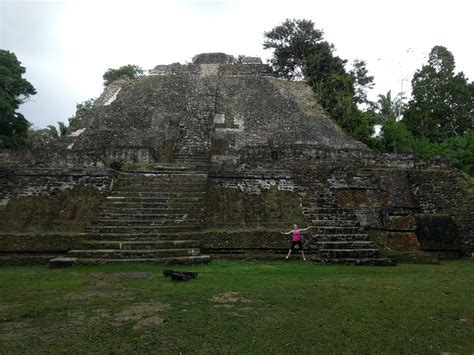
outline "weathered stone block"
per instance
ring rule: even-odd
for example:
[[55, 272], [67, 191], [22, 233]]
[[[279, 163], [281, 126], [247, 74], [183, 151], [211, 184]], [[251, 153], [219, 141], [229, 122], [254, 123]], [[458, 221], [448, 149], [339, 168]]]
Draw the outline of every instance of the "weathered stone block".
[[387, 230], [396, 231], [412, 231], [416, 230], [417, 223], [416, 222], [416, 218], [413, 216], [388, 216], [388, 219], [385, 227]]
[[335, 194], [338, 202], [341, 206], [348, 207], [358, 206], [359, 207], [374, 207], [377, 202], [372, 200], [369, 196], [369, 191], [360, 189], [356, 190], [348, 189], [341, 190], [336, 190]]
[[412, 232], [392, 232], [376, 230], [370, 230], [369, 233], [370, 238], [381, 248], [386, 250], [403, 251], [421, 251], [421, 247], [417, 237], [416, 233]]
[[56, 258], [49, 261], [49, 268], [61, 268], [70, 267], [74, 265], [77, 261], [77, 258], [73, 258], [59, 257], [61, 258]]
[[435, 251], [440, 250], [461, 250], [461, 241], [458, 234], [456, 225], [451, 217], [446, 215], [417, 215], [416, 217], [417, 227], [416, 232], [423, 250]]

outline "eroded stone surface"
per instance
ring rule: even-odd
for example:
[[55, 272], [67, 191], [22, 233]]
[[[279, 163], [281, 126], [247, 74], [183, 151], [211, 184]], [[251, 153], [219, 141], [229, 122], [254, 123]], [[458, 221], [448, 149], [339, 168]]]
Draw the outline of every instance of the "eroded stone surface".
[[[112, 195], [98, 213], [98, 222], [91, 221], [86, 231], [93, 241], [139, 241], [148, 248], [161, 238], [184, 242], [185, 233], [204, 232], [191, 237], [211, 252], [283, 251], [289, 245], [277, 232], [294, 224], [314, 226], [305, 244], [310, 252], [318, 253], [318, 246], [325, 242], [326, 255], [377, 256], [376, 249], [418, 252], [422, 249], [437, 248], [455, 250], [471, 256], [474, 244], [473, 223], [474, 198], [471, 186], [461, 174], [442, 159], [424, 162], [409, 154], [380, 154], [345, 135], [314, 100], [311, 89], [304, 82], [288, 82], [275, 78], [270, 67], [253, 58], [243, 58], [239, 64], [223, 53], [197, 55], [192, 64], [158, 65], [146, 76], [133, 80], [118, 80], [108, 86], [93, 108], [75, 128], [73, 133], [43, 151], [0, 150], [0, 205], [5, 205], [13, 198], [41, 197], [47, 199], [56, 193], [84, 185]], [[423, 225], [436, 226], [439, 214], [446, 217], [446, 225], [453, 225], [446, 245], [443, 235], [431, 241], [429, 232], [422, 236]], [[125, 174], [161, 177], [150, 184], [126, 181]], [[174, 255], [173, 246], [165, 243], [168, 254]], [[148, 252], [142, 250], [133, 253], [143, 258]], [[197, 187], [191, 177], [201, 180]], [[4, 231], [11, 225], [3, 222]]]

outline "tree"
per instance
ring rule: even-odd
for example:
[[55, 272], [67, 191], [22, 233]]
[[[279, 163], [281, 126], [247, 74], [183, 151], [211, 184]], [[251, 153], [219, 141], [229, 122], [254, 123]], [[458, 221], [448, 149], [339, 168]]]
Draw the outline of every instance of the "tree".
[[334, 54], [334, 45], [323, 40], [323, 31], [314, 28], [314, 23], [309, 20], [287, 20], [280, 25], [265, 33], [264, 49], [273, 49], [273, 55], [270, 61], [274, 69], [281, 77], [291, 80], [306, 80], [315, 93], [317, 101], [329, 114], [332, 118], [336, 120], [347, 133], [356, 139], [368, 143], [373, 131], [373, 126], [369, 120], [371, 116], [359, 111], [358, 104], [368, 104], [366, 91], [373, 86], [373, 77], [369, 76], [365, 62], [361, 60], [354, 61], [352, 71], [346, 71], [347, 60], [340, 58]]
[[69, 127], [73, 127], [79, 123], [83, 118], [93, 107], [95, 103], [96, 99], [97, 98], [91, 98], [89, 99], [84, 101], [76, 105], [76, 112], [74, 116], [72, 116], [68, 119], [69, 123]]
[[367, 90], [373, 89], [374, 83], [374, 77], [368, 75], [368, 70], [366, 67], [366, 62], [362, 60], [357, 59], [352, 63], [353, 68], [350, 72], [354, 82], [354, 99], [357, 104], [369, 104], [369, 100], [367, 98]]
[[50, 129], [44, 128], [36, 129], [30, 126], [28, 130], [28, 135], [25, 144], [26, 147], [30, 149], [40, 149], [44, 148], [53, 140]]
[[370, 111], [373, 112], [376, 117], [374, 123], [383, 125], [385, 122], [391, 118], [397, 120], [401, 119], [402, 114], [404, 113], [405, 107], [404, 96], [400, 93], [393, 98], [390, 90], [384, 95], [379, 93], [377, 102], [370, 103]]
[[394, 116], [389, 116], [385, 122], [381, 129], [381, 134], [382, 150], [390, 152], [412, 152], [414, 149], [415, 142], [413, 137], [411, 133], [404, 123], [396, 120]]
[[276, 72], [283, 78], [302, 80], [307, 78], [307, 58], [313, 49], [314, 45], [322, 40], [323, 36], [323, 31], [314, 28], [314, 23], [309, 20], [286, 19], [281, 25], [277, 26], [270, 31], [264, 33], [265, 39], [263, 45], [264, 49], [273, 49], [273, 56], [270, 61]]
[[14, 53], [4, 50], [0, 50], [0, 148], [15, 148], [24, 146], [28, 130], [30, 124], [22, 114], [16, 111], [20, 104], [24, 103], [30, 96], [36, 94], [36, 91], [32, 84], [22, 77], [25, 72], [25, 68], [21, 64]]
[[307, 80], [315, 93], [319, 104], [334, 118], [349, 135], [358, 140], [368, 143], [373, 132], [373, 122], [370, 120], [372, 116], [361, 111], [358, 107], [358, 103], [368, 103], [366, 96], [366, 90], [373, 85], [373, 77], [368, 77], [368, 72], [363, 61], [355, 61], [353, 71], [349, 72], [346, 69], [347, 61], [334, 54], [334, 45], [324, 41], [315, 44], [306, 59], [306, 70]]
[[69, 131], [69, 127], [63, 122], [57, 122], [58, 124], [59, 129], [52, 125], [48, 125], [47, 127], [50, 135], [53, 140], [57, 140], [61, 138], [62, 137], [66, 136]]
[[128, 64], [117, 69], [110, 68], [105, 72], [103, 76], [104, 82], [104, 86], [110, 85], [113, 81], [117, 80], [123, 77], [127, 77], [131, 79], [134, 79], [143, 75], [143, 70], [140, 66]]
[[409, 101], [404, 120], [413, 134], [418, 137], [426, 137], [434, 142], [440, 142], [447, 138], [459, 136], [465, 133], [472, 125], [474, 106], [474, 83], [467, 80], [462, 72], [454, 74], [455, 64], [454, 57], [450, 51], [442, 46], [434, 46], [429, 54], [428, 63], [415, 73], [412, 82], [412, 99]]

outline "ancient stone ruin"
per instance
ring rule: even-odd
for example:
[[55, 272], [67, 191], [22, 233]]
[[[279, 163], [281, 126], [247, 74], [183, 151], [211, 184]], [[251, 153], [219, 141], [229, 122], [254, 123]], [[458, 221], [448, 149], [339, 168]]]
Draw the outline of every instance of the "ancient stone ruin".
[[61, 255], [87, 264], [113, 261], [179, 262], [188, 263], [209, 261], [209, 256], [283, 258], [291, 240], [278, 231], [289, 231], [294, 223], [312, 228], [305, 238], [305, 247], [311, 259], [324, 263], [391, 264], [391, 260], [418, 259], [431, 260], [441, 256], [470, 255], [473, 251], [473, 192], [463, 175], [442, 159], [426, 162], [406, 154], [379, 154], [344, 134], [316, 103], [307, 83], [286, 81], [275, 77], [270, 67], [257, 58], [245, 57], [238, 61], [222, 52], [196, 55], [192, 64], [158, 65], [146, 76], [133, 80], [119, 80], [108, 86], [91, 111], [72, 130], [68, 136], [42, 150], [0, 150], [0, 251], [2, 261], [46, 260]]

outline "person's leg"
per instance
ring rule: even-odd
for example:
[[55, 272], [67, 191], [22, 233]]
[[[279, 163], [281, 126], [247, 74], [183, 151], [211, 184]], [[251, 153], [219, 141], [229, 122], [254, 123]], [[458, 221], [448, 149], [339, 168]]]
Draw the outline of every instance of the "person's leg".
[[290, 248], [288, 253], [285, 259], [289, 259], [289, 257], [291, 254], [292, 249]]
[[303, 260], [306, 260], [304, 254], [303, 248], [303, 244], [301, 240], [299, 241], [298, 242], [298, 246], [300, 250]]

